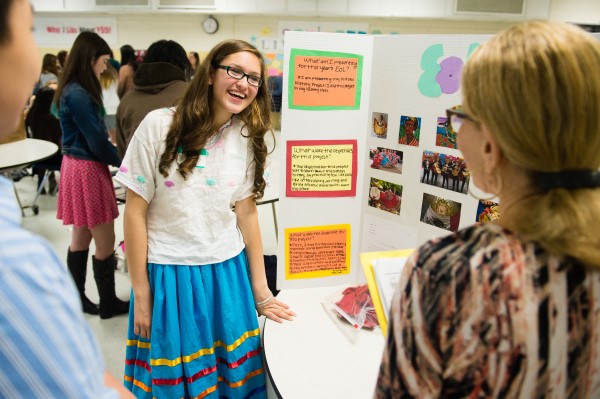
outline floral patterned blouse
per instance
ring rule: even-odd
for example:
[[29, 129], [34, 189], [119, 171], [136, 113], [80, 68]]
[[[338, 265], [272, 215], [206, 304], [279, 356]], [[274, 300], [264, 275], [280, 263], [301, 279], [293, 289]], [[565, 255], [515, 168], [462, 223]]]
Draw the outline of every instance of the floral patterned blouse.
[[392, 305], [387, 341], [374, 398], [600, 398], [600, 270], [589, 268], [572, 259], [559, 259], [550, 255], [536, 243], [522, 241], [514, 234], [495, 224], [471, 226], [455, 234], [429, 242], [414, 253], [407, 263]]

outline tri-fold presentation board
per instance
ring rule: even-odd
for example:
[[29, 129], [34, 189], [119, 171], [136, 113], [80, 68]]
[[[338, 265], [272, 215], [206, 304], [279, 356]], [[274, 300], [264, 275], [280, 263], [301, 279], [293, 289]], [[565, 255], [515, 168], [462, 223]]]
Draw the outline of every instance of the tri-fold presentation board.
[[278, 264], [278, 289], [365, 283], [360, 264], [359, 253], [415, 248], [431, 238], [445, 235], [481, 220], [497, 218], [497, 204], [492, 201], [481, 202], [467, 194], [469, 190], [476, 191], [457, 145], [457, 137], [447, 123], [446, 109], [461, 103], [460, 82], [462, 67], [472, 52], [491, 36], [482, 35], [353, 35], [329, 33], [286, 32], [284, 46], [284, 91], [280, 148], [280, 182]]

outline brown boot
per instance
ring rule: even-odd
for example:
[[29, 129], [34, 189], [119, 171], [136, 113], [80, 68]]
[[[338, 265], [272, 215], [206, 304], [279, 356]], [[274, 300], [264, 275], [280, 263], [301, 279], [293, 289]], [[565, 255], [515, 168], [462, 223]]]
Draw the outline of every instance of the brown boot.
[[93, 264], [94, 278], [98, 288], [100, 299], [99, 309], [100, 319], [106, 319], [116, 315], [125, 314], [129, 312], [129, 302], [122, 301], [115, 295], [115, 280], [114, 275], [115, 261], [114, 252], [107, 259], [99, 260], [92, 256]]

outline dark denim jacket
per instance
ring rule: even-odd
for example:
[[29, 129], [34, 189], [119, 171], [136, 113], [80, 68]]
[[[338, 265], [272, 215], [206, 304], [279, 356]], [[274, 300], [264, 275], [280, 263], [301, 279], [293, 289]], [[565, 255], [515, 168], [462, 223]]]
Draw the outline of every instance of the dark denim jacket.
[[84, 88], [76, 82], [71, 82], [64, 87], [60, 100], [60, 110], [59, 114], [62, 133], [62, 153], [76, 158], [101, 162], [118, 167], [122, 161], [108, 138], [107, 129], [103, 119], [100, 115], [97, 107], [92, 98]]

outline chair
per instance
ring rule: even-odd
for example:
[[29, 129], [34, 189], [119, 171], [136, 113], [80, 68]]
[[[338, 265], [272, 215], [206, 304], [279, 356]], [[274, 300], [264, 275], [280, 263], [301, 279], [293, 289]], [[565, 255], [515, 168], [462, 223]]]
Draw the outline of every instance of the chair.
[[[55, 90], [49, 87], [44, 87], [39, 90], [29, 110], [25, 119], [25, 125], [30, 137], [37, 139], [49, 141], [61, 146], [62, 132], [59, 120], [51, 114], [51, 107], [54, 96]], [[56, 171], [60, 171], [62, 160], [62, 154], [58, 153], [52, 157], [41, 162], [32, 165], [33, 173], [38, 176], [38, 188], [35, 197], [31, 206], [35, 214], [37, 214], [37, 207], [36, 202], [40, 194], [44, 191], [45, 183], [50, 180], [51, 174]], [[52, 195], [57, 191], [49, 189], [49, 194]]]

